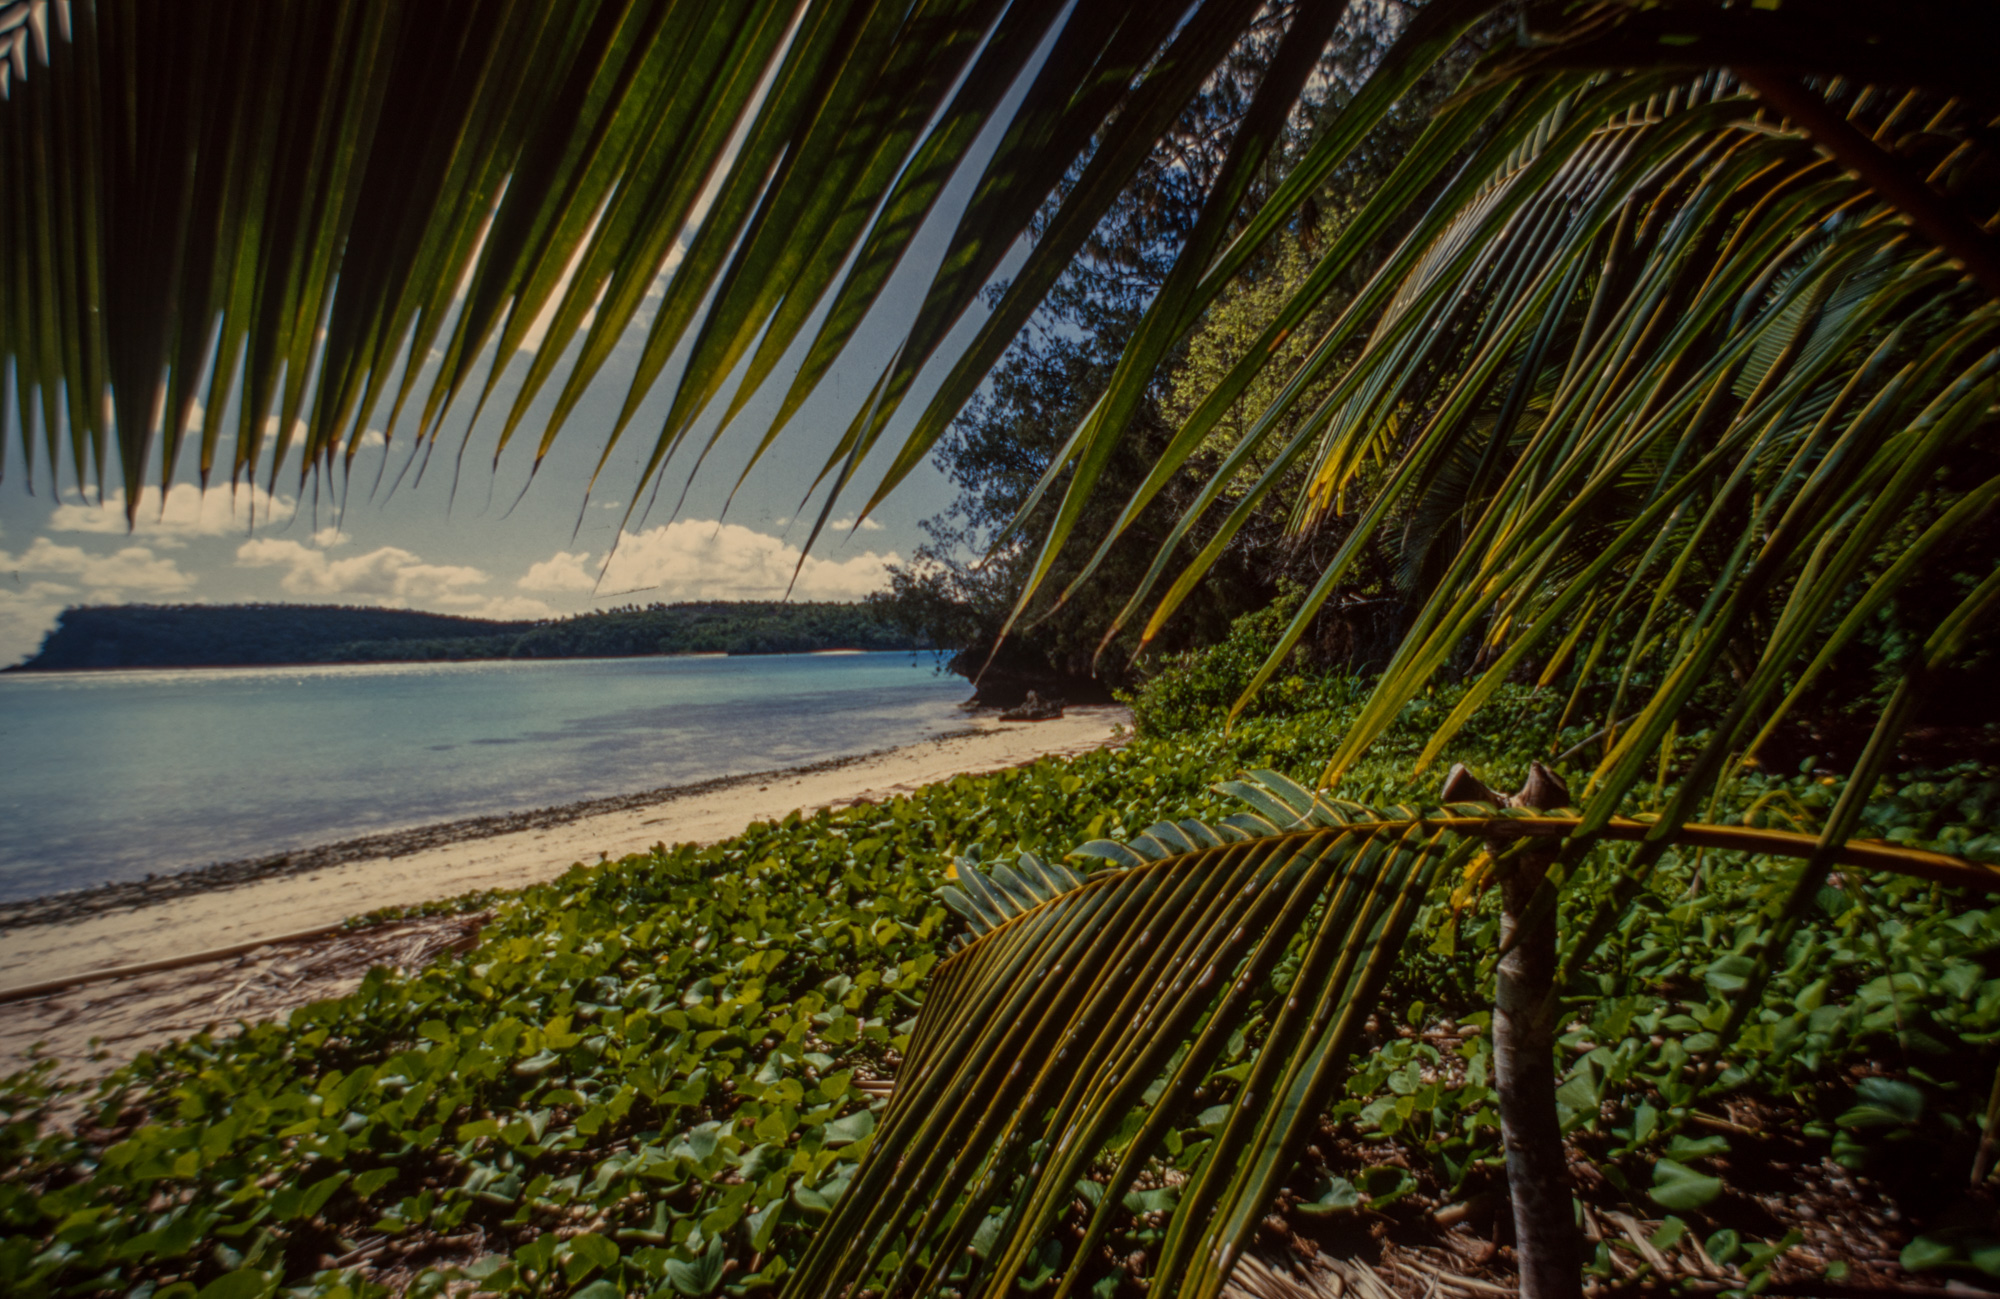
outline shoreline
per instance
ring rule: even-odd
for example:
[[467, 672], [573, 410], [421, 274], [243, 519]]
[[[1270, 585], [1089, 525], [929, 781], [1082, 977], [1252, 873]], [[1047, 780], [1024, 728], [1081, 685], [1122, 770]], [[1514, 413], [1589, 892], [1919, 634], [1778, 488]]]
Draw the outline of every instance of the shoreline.
[[[153, 880], [101, 886], [0, 905], [0, 990], [77, 977], [180, 953], [258, 942], [375, 912], [545, 882], [581, 862], [612, 860], [665, 843], [711, 843], [788, 814], [883, 800], [961, 775], [1005, 770], [1050, 756], [1072, 756], [1118, 743], [1131, 722], [1122, 706], [1082, 706], [1046, 723], [1003, 723], [991, 715], [922, 742], [778, 770], [745, 774], [507, 814], [466, 818], [176, 873]], [[79, 990], [16, 1003], [20, 1009], [87, 997]]]
[[0, 903], [0, 938], [19, 928], [70, 923], [109, 912], [140, 908], [192, 894], [206, 894], [360, 861], [398, 859], [421, 851], [526, 831], [552, 828], [612, 813], [641, 809], [732, 789], [754, 782], [766, 783], [839, 770], [896, 753], [984, 733], [986, 729], [973, 724], [908, 745], [894, 746], [792, 766], [719, 777], [622, 794], [598, 796], [545, 807], [434, 822], [304, 847], [186, 867], [132, 881], [115, 881]]
[[0, 675], [18, 674], [39, 677], [127, 672], [131, 673], [320, 668], [366, 666], [392, 666], [502, 663], [595, 662], [635, 659], [714, 659], [825, 655], [892, 654], [941, 654], [934, 647], [843, 648], [804, 650], [753, 650], [740, 652], [728, 650], [667, 651], [653, 654], [485, 655], [426, 658], [370, 658], [235, 662], [118, 664], [35, 667], [32, 659], [0, 668]]

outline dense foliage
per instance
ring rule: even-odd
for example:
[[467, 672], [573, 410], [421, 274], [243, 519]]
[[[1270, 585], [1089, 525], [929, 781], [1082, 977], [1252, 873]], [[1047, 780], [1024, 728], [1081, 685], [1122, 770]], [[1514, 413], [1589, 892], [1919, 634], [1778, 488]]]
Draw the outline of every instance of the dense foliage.
[[355, 642], [392, 643], [518, 635], [531, 625], [409, 610], [340, 606], [254, 603], [242, 605], [134, 605], [70, 607], [62, 611], [35, 655], [18, 670], [69, 670], [91, 668], [265, 664], [323, 661], [332, 648]]
[[867, 603], [746, 601], [709, 601], [622, 607], [540, 622], [503, 622], [405, 610], [276, 604], [77, 607], [65, 610], [39, 650], [20, 670], [526, 658], [575, 658], [697, 653], [760, 654], [842, 649], [889, 650], [920, 648], [926, 643], [886, 621]]
[[[1236, 620], [1223, 638], [1211, 645], [1160, 658], [1138, 687], [1122, 698], [1132, 709], [1138, 734], [1152, 739], [1198, 732], [1223, 724], [1277, 643], [1298, 603], [1298, 592], [1289, 591], [1263, 608]], [[1248, 717], [1294, 717], [1308, 713], [1330, 715], [1359, 701], [1367, 691], [1364, 677], [1293, 670], [1264, 685], [1244, 711]]]
[[928, 643], [890, 624], [868, 603], [748, 601], [708, 601], [621, 607], [538, 624], [515, 635], [463, 641], [424, 642], [413, 646], [352, 644], [339, 651], [352, 658], [568, 658], [700, 653], [752, 654], [793, 653], [833, 649], [894, 650], [922, 648]]
[[[1248, 765], [1311, 775], [1341, 731], [1337, 714], [1306, 711], [935, 786], [907, 798], [757, 826], [715, 847], [658, 849], [504, 898], [477, 948], [408, 977], [373, 974], [356, 993], [222, 1039], [205, 1037], [141, 1058], [86, 1096], [63, 1096], [40, 1067], [5, 1084], [0, 1287], [21, 1296], [99, 1292], [234, 1299], [277, 1290], [364, 1297], [386, 1284], [428, 1294], [458, 1276], [501, 1294], [743, 1293], [782, 1278], [854, 1170], [902, 1052], [930, 972], [964, 931], [937, 900], [953, 857], [1061, 852], [1092, 837], [1128, 838], [1163, 816], [1219, 816], [1233, 805], [1207, 786]], [[1712, 1031], [1741, 975], [1739, 949], [1783, 884], [1757, 862], [1670, 857], [1636, 910], [1570, 988], [1562, 1103], [1588, 1161], [1648, 1219], [1667, 1215], [1754, 1278], [1788, 1243], [1759, 1237], [1721, 1140], [1693, 1120], [1727, 1095], [1755, 1094], [1804, 1108], [1816, 1148], [1859, 1169], [1871, 1160], [1943, 1158], [1960, 1180], [2000, 1041], [2000, 983], [1987, 968], [2000, 944], [2000, 915], [1918, 884], [1851, 879], [1823, 896], [1746, 1035], [1719, 1052]], [[1399, 973], [1329, 1131], [1349, 1143], [1404, 1139], [1409, 1169], [1311, 1162], [1298, 1177], [1301, 1221], [1386, 1212], [1491, 1185], [1498, 1140], [1483, 1059], [1493, 911], [1477, 900], [1424, 915], [1425, 953]], [[1863, 832], [2000, 861], [2000, 771], [1972, 767], [1884, 783]], [[1749, 775], [1728, 789], [1715, 817], [1811, 826], [1840, 790], [1828, 777]], [[1509, 695], [1453, 754], [1502, 774], [1547, 746], [1551, 719], [1540, 698]], [[1402, 774], [1450, 698], [1416, 701], [1350, 792], [1380, 803], [1435, 796]], [[1157, 1241], [1172, 1178], [1132, 1195], [1098, 1266], [1097, 1294], [1118, 1294], [1131, 1258]], [[1176, 1124], [1160, 1173], [1199, 1162], [1240, 1073], [1230, 1058]], [[1907, 1264], [1964, 1267], [1986, 1257], [1983, 1237], [1952, 1230], [1944, 1201], [1917, 1210]], [[42, 1122], [55, 1102], [82, 1115], [72, 1132]], [[1051, 1266], [1072, 1238], [1059, 1232], [1045, 1247]]]
[[[1243, 81], [1253, 81], [1269, 48], [1246, 41], [1237, 68], [1196, 100], [1061, 275], [1026, 329], [950, 426], [932, 457], [958, 491], [949, 508], [922, 523], [928, 537], [908, 562], [892, 567], [890, 589], [877, 598], [887, 617], [961, 656], [953, 669], [978, 680], [983, 698], [1008, 705], [1027, 689], [1074, 700], [1103, 695], [1107, 685], [1125, 685], [1130, 675], [1119, 654], [1094, 663], [1099, 637], [1172, 519], [1164, 507], [1138, 523], [1134, 537], [1111, 559], [1101, 580], [1057, 609], [1043, 600], [1032, 621], [1001, 638], [1036, 560], [1034, 540], [1046, 528], [1055, 500], [1033, 503], [1030, 494], [1060, 454], [1069, 432], [1099, 396], [1148, 301], [1160, 288], [1177, 242], [1186, 235], [1218, 160], [1217, 147], [1242, 111]], [[1211, 585], [1176, 629], [1174, 645], [1197, 643], [1270, 595], [1275, 578], [1254, 543], [1239, 546], [1226, 567], [1228, 579]], [[1167, 422], [1150, 390], [1106, 476], [1129, 489], [1138, 484], [1165, 443]], [[1112, 525], [1118, 503], [1108, 491], [1097, 503], [1099, 529]], [[1083, 556], [1070, 556], [1063, 575], [1074, 576]], [[1008, 531], [1026, 509], [1025, 526]]]
[[[1214, 519], [1174, 536], [1175, 517], [1195, 503], [1198, 483], [1177, 480], [1131, 519], [1119, 517], [1201, 398], [1243, 355], [1301, 281], [1316, 249], [1379, 187], [1468, 66], [1476, 45], [1461, 49], [1426, 73], [1346, 163], [1322, 179], [1301, 214], [1300, 229], [1248, 264], [1242, 281], [1218, 301], [1145, 388], [1073, 526], [1094, 539], [1122, 526], [1123, 536], [1099, 557], [1078, 546], [1050, 556], [1038, 552], [1058, 509], [1070, 436], [1102, 396], [1149, 303], [1160, 291], [1226, 156], [1226, 148], [1275, 52], [1283, 13], [1267, 7], [1218, 73], [1202, 87], [1109, 207], [975, 395], [956, 414], [931, 454], [959, 491], [949, 509], [923, 523], [929, 540], [892, 573], [892, 588], [881, 599], [889, 617], [962, 656], [957, 666], [996, 702], [1011, 702], [1025, 686], [1079, 698], [1133, 685], [1151, 670], [1129, 660], [1136, 638], [1104, 633], [1164, 547], [1174, 564], [1188, 563], [1218, 531]], [[1307, 582], [1337, 547], [1344, 528], [1326, 525], [1304, 540], [1286, 536], [1284, 510], [1274, 504], [1226, 539], [1214, 572], [1153, 642], [1160, 654], [1213, 644], [1235, 617], [1263, 607], [1289, 583]], [[1311, 142], [1319, 123], [1364, 80], [1403, 20], [1391, 11], [1357, 6], [1345, 13], [1313, 84], [1278, 133], [1279, 159], [1251, 181], [1245, 219]], [[1319, 622], [1309, 647], [1317, 663], [1357, 669], [1384, 661], [1406, 613], [1386, 551]], [[1196, 459], [1206, 470], [1221, 465], [1234, 439], [1217, 433]], [[1052, 220], [1077, 178], [1074, 174], [1049, 200], [1043, 220]], [[1266, 389], [1253, 386], [1234, 409], [1246, 419]], [[1017, 609], [1041, 564], [1042, 596]], [[1301, 357], [1310, 337], [1301, 329], [1284, 355]]]

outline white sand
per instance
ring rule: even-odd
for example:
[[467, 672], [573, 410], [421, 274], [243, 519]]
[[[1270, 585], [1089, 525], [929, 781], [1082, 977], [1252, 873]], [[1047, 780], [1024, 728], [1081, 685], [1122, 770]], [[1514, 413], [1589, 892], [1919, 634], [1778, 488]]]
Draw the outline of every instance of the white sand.
[[1005, 769], [1048, 755], [1073, 755], [1109, 744], [1130, 719], [1124, 708], [1072, 707], [1064, 718], [1038, 723], [1001, 723], [989, 717], [969, 721], [977, 732], [900, 748], [830, 770], [801, 772], [669, 798], [659, 803], [582, 818], [570, 823], [460, 842], [396, 857], [355, 861], [307, 873], [265, 879], [68, 922], [27, 926], [0, 935], [0, 989], [287, 934], [386, 907], [413, 905], [479, 890], [523, 887], [551, 879], [576, 863], [646, 851], [657, 843], [711, 843], [791, 812], [886, 799], [961, 774]]

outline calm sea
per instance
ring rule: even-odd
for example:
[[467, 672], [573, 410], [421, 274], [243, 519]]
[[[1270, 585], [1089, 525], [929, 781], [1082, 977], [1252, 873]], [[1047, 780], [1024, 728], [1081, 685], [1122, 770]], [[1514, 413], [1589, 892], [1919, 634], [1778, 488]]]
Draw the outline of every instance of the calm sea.
[[935, 674], [929, 655], [864, 654], [7, 674], [0, 681], [0, 898], [19, 898], [476, 815], [514, 811], [810, 762], [920, 741], [958, 726], [965, 683]]

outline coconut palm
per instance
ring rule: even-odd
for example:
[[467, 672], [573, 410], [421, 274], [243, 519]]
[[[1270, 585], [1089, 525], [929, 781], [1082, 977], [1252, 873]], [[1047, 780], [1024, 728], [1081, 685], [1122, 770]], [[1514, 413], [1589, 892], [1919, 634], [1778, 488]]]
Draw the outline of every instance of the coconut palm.
[[[1263, 337], [1195, 408], [1117, 526], [1191, 465], [1226, 416], [1246, 427], [1179, 525], [1212, 538], [1178, 573], [1165, 550], [1119, 620], [1154, 634], [1244, 522], [1302, 480], [1290, 517], [1342, 542], [1264, 672], [1267, 677], [1371, 546], [1396, 552], [1417, 612], [1322, 782], [1331, 789], [1411, 697], [1448, 672], [1471, 685], [1420, 761], [1428, 762], [1504, 680], [1525, 675], [1599, 716], [1601, 745], [1573, 791], [1531, 781], [1516, 806], [1574, 811], [1525, 824], [1469, 776], [1445, 787], [1446, 814], [1346, 808], [1301, 790], [1278, 797], [1250, 848], [1210, 828], [1156, 833], [1142, 864], [1080, 882], [1051, 867], [1002, 879], [979, 937], [932, 989], [891, 1120], [795, 1294], [893, 1275], [938, 1285], [990, 1206], [1003, 1206], [999, 1260], [979, 1283], [1002, 1293], [1134, 1097], [1186, 1087], [1259, 968], [1292, 944], [1307, 954], [1294, 1034], [1263, 1054], [1159, 1260], [1161, 1292], [1214, 1294], [1318, 1103], [1439, 865], [1487, 846], [1509, 933], [1495, 1045], [1524, 1071], [1502, 1098], [1527, 1294], [1575, 1292], [1547, 1081], [1552, 996], [1563, 980], [1554, 901], [1600, 843], [1631, 842], [1590, 923], [1563, 938], [1573, 967], [1678, 842], [1718, 780], [1766, 740], [1838, 653], [1928, 565], [1975, 575], [1923, 628], [1842, 798], [1812, 842], [1739, 847], [1800, 857], [1786, 908], [1755, 947], [1737, 1019], [1829, 868], [1842, 859], [1990, 886], [1991, 873], [1849, 846], [1864, 801], [1932, 678], [1964, 652], [2000, 599], [1987, 518], [2000, 483], [1986, 472], [2000, 364], [1993, 90], [1979, 59], [1980, 4], [1608, 2], [1536, 10], [1498, 41], [1378, 189], [1348, 212]], [[217, 4], [184, 10], [132, 0], [19, 0], [0, 8], [0, 334], [22, 446], [136, 489], [152, 463], [174, 475], [197, 408], [239, 410], [231, 473], [332, 470], [376, 419], [426, 448], [451, 410], [497, 407], [496, 455], [557, 383], [538, 459], [643, 307], [645, 349], [605, 455], [679, 357], [640, 486], [683, 446], [713, 443], [768, 381], [785, 387], [777, 418], [741, 434], [765, 455], [856, 333], [960, 170], [970, 190], [904, 340], [824, 462], [821, 525], [854, 489], [872, 506], [918, 464], [1143, 160], [1266, 5], [818, 0]], [[1105, 391], [1031, 501], [1058, 500], [1033, 577], [1073, 544], [1078, 518], [1143, 390], [1204, 312], [1356, 153], [1389, 108], [1490, 16], [1486, 2], [1430, 0], [1294, 153], [1280, 150], [1345, 23], [1391, 21], [1368, 6], [1296, 5], [1177, 260]], [[1696, 702], [1724, 682], [1700, 742], [1652, 820], [1626, 819], [1634, 788], [1667, 765]], [[1069, 954], [1121, 972], [1162, 906], [1181, 936], [1150, 984], [1082, 978]], [[945, 340], [1022, 237], [1036, 238], [968, 347], [945, 356]], [[857, 478], [899, 414], [905, 427], [885, 475]], [[1283, 356], [1278, 397], [1247, 413], [1240, 398]], [[217, 469], [221, 418], [201, 421], [198, 472]], [[1129, 1011], [1159, 1029], [1158, 1041], [1116, 1043]], [[921, 411], [901, 408], [931, 366], [942, 376]], [[1308, 324], [1320, 330], [1301, 361], [1283, 343]], [[1321, 326], [1336, 285], [1362, 286]]]
[[[1318, 1127], [1420, 908], [1470, 869], [1522, 883], [1521, 865], [1579, 831], [1580, 816], [1539, 810], [1533, 790], [1502, 811], [1489, 796], [1430, 809], [1372, 808], [1316, 795], [1272, 772], [1224, 785], [1247, 809], [1213, 824], [1190, 820], [1151, 826], [1132, 843], [1092, 842], [1071, 857], [1108, 864], [1087, 877], [1026, 852], [1010, 863], [959, 861], [945, 898], [966, 916], [975, 939], [938, 968], [868, 1157], [788, 1284], [787, 1295], [858, 1293], [865, 1283], [891, 1293], [1007, 1294], [1018, 1277], [1056, 1273], [1053, 1295], [1076, 1294], [1094, 1253], [1143, 1176], [1156, 1190], [1164, 1146], [1260, 1010], [1269, 1017], [1235, 1074], [1234, 1094], [1209, 1152], [1180, 1186], [1166, 1238], [1145, 1269], [1151, 1293], [1215, 1295]], [[1513, 1197], [1539, 1215], [1520, 1231], [1523, 1293], [1580, 1293], [1568, 1187], [1562, 1175], [1521, 1178], [1512, 1134], [1507, 1149]], [[1988, 867], [1885, 845], [1833, 846], [1839, 862], [1991, 890], [2000, 876]], [[1673, 844], [1814, 860], [1830, 848], [1811, 836], [1741, 827], [1679, 826]], [[1090, 1209], [1080, 1240], [1059, 1244], [1054, 1266], [1043, 1253], [1088, 1180]], [[1611, 841], [1657, 843], [1657, 824], [1618, 817], [1600, 831]], [[1536, 1060], [1553, 1127], [1553, 1040], [1542, 1038]], [[1446, 796], [1487, 793], [1460, 775]]]

